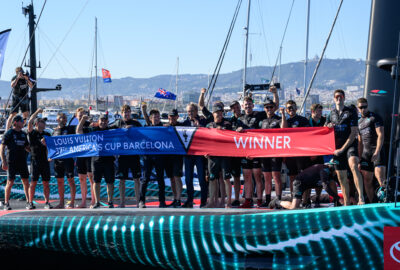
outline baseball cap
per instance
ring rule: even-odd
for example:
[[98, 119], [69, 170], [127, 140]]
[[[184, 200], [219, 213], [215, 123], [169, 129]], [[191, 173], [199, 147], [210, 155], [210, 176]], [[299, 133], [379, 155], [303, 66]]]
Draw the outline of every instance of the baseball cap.
[[230, 108], [231, 108], [237, 104], [241, 105], [240, 104], [237, 100], [235, 100], [230, 103]]
[[219, 104], [214, 104], [212, 108], [213, 114], [214, 112], [223, 111], [224, 110], [222, 106]]
[[178, 116], [179, 114], [178, 115], [178, 110], [177, 109], [173, 109], [167, 114], [170, 116]]
[[274, 104], [273, 100], [269, 99], [267, 99], [265, 103], [264, 101], [264, 105], [263, 103], [264, 107], [265, 107], [269, 105], [275, 106], [275, 102]]
[[36, 118], [34, 123], [36, 124], [40, 122], [41, 122], [46, 124], [47, 118]]
[[13, 118], [13, 122], [18, 122], [23, 121], [23, 117], [21, 115], [17, 115]]

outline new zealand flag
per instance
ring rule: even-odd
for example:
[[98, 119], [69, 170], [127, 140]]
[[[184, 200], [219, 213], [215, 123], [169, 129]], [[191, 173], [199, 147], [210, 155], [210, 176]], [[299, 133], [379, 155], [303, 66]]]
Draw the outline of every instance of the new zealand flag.
[[176, 100], [176, 95], [171, 92], [164, 90], [166, 89], [160, 88], [159, 88], [155, 95], [155, 97], [159, 98], [164, 99]]

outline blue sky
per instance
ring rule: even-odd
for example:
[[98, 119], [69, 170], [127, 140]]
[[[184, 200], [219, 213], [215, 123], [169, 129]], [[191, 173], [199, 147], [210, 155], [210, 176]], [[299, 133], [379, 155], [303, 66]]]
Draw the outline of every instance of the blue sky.
[[[99, 43], [98, 66], [109, 69], [113, 78], [127, 77], [146, 78], [162, 74], [175, 74], [177, 56], [180, 60], [179, 73], [211, 73], [215, 66], [226, 36], [237, 1], [233, 0], [140, 0], [107, 0], [72, 0], [66, 1], [48, 0], [40, 22], [37, 39], [42, 67], [38, 72], [39, 78], [73, 78], [90, 76], [94, 37], [94, 16], [98, 18]], [[273, 65], [275, 61], [292, 0], [252, 0], [249, 49], [252, 55], [250, 66]], [[366, 58], [371, 0], [346, 0], [344, 4], [326, 53], [328, 58]], [[21, 1], [3, 0], [0, 11], [0, 31], [11, 28], [1, 80], [8, 80], [14, 75], [14, 68], [20, 64], [28, 41], [27, 20], [21, 13]], [[321, 53], [340, 0], [311, 0], [309, 58]], [[293, 11], [283, 46], [282, 63], [299, 61], [305, 59], [306, 0], [295, 0]], [[229, 72], [243, 68], [244, 31], [247, 8], [247, 0], [243, 0], [242, 5], [221, 72]], [[35, 12], [38, 16], [44, 0], [34, 0]], [[55, 49], [61, 44], [60, 49], [51, 60]], [[26, 6], [31, 1], [23, 1]], [[82, 13], [78, 16], [84, 6]]]

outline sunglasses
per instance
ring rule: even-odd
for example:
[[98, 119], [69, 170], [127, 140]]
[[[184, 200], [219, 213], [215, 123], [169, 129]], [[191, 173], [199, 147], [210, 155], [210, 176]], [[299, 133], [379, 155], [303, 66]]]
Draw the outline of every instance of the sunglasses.
[[337, 95], [333, 98], [338, 99], [339, 97], [342, 98], [343, 98], [343, 95]]
[[364, 106], [360, 106], [357, 108], [361, 109], [365, 109], [369, 106], [365, 105]]
[[288, 110], [294, 110], [296, 109], [292, 106], [288, 106], [287, 109]]
[[265, 106], [266, 109], [273, 109], [275, 107], [273, 106]]

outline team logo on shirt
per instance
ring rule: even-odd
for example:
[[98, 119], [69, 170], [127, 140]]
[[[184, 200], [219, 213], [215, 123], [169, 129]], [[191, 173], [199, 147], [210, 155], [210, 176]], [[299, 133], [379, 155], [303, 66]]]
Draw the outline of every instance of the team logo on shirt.
[[197, 129], [196, 127], [190, 127], [176, 126], [178, 127], [174, 127], [180, 141], [186, 150], [188, 150], [192, 141], [194, 135]]

